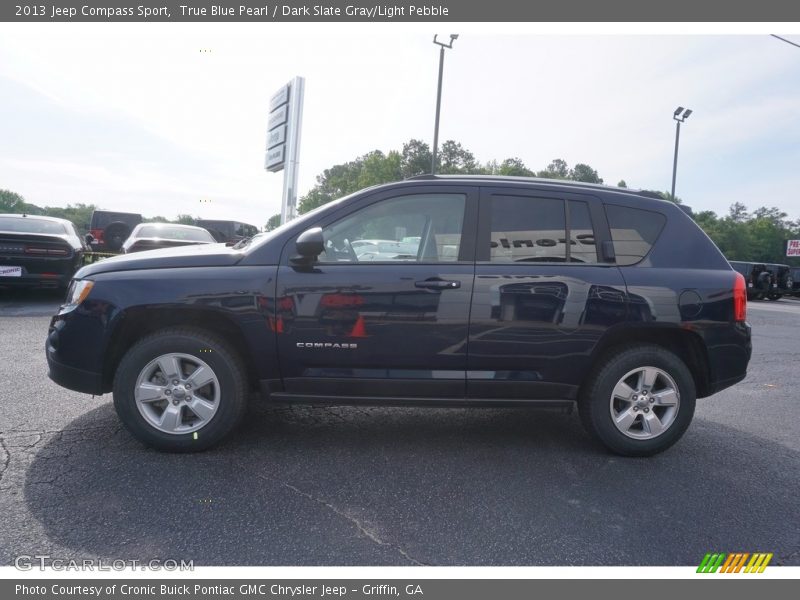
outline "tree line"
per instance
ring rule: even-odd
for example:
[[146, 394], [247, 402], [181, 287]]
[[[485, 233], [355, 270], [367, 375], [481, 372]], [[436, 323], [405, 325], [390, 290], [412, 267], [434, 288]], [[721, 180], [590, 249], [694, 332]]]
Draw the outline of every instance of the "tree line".
[[[731, 206], [728, 214], [720, 216], [712, 211], [697, 212], [693, 217], [729, 260], [785, 263], [800, 266], [800, 260], [785, 258], [785, 239], [800, 239], [800, 219], [793, 221], [780, 208], [762, 206], [753, 210], [738, 202]], [[353, 160], [330, 167], [317, 176], [315, 185], [298, 201], [298, 212], [302, 214], [322, 205], [370, 186], [397, 181], [430, 172], [432, 153], [428, 144], [412, 138], [398, 150], [369, 152]], [[553, 159], [544, 169], [534, 170], [517, 157], [480, 163], [473, 153], [454, 140], [443, 142], [437, 157], [437, 173], [445, 174], [496, 175], [551, 178], [602, 184], [604, 180], [594, 168], [584, 162], [571, 166], [561, 158]], [[41, 207], [28, 203], [17, 193], [0, 189], [0, 213], [21, 213], [45, 215], [69, 219], [82, 234], [88, 232], [92, 213], [97, 207], [93, 204], [70, 204], [65, 207]], [[195, 217], [183, 214], [172, 220], [160, 216], [145, 218], [149, 222], [155, 221], [194, 224]], [[643, 190], [647, 195], [656, 196], [680, 204], [682, 200], [665, 191]], [[268, 231], [280, 225], [280, 214], [275, 214], [267, 222], [264, 228]], [[624, 179], [617, 183], [617, 187], [628, 187]]]
[[[46, 206], [42, 207], [27, 202], [20, 194], [4, 189], [0, 189], [0, 214], [5, 213], [37, 215], [55, 217], [69, 220], [75, 225], [77, 230], [83, 235], [89, 232], [92, 213], [100, 207], [96, 205], [83, 203], [69, 204], [65, 207]], [[174, 219], [168, 219], [162, 216], [148, 217], [143, 217], [143, 222], [162, 222], [195, 225], [195, 217], [187, 214], [180, 214]]]
[[[800, 239], [800, 219], [792, 221], [785, 212], [776, 207], [760, 207], [750, 212], [746, 206], [737, 202], [731, 206], [728, 215], [718, 216], [714, 211], [702, 211], [692, 216], [716, 244], [729, 260], [784, 263], [800, 266], [800, 260], [786, 258], [785, 253], [785, 239]], [[348, 162], [333, 166], [317, 176], [315, 186], [298, 201], [298, 213], [302, 214], [317, 207], [369, 186], [398, 181], [414, 176], [430, 173], [432, 154], [429, 145], [413, 138], [399, 150], [384, 152], [375, 150]], [[494, 175], [533, 177], [570, 180], [602, 184], [604, 180], [594, 168], [584, 162], [571, 166], [561, 158], [554, 159], [544, 169], [536, 170], [529, 168], [519, 157], [508, 158], [500, 162], [494, 160], [484, 163], [479, 162], [471, 152], [456, 141], [448, 140], [443, 144], [437, 160], [437, 172], [443, 174]], [[667, 191], [642, 190], [645, 194], [682, 204], [682, 200]], [[280, 225], [280, 215], [276, 214], [269, 219], [264, 229], [268, 231]], [[628, 187], [625, 180], [619, 180], [617, 187]]]

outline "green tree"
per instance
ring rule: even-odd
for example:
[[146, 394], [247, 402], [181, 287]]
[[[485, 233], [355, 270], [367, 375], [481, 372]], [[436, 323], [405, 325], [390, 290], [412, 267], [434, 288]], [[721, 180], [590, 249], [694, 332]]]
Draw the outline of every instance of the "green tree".
[[577, 163], [569, 172], [569, 179], [582, 182], [601, 184], [603, 183], [603, 179], [599, 176], [597, 171], [588, 165], [583, 163]]
[[195, 225], [196, 221], [196, 218], [188, 214], [179, 214], [173, 222], [178, 224], [191, 225]]
[[401, 173], [403, 179], [428, 173], [431, 171], [431, 164], [432, 154], [429, 145], [417, 139], [412, 139], [408, 142], [403, 144], [401, 155], [402, 159], [401, 164]]
[[516, 176], [531, 177], [535, 176], [535, 173], [527, 167], [521, 159], [516, 157], [505, 159], [497, 168], [496, 174], [506, 176]]
[[24, 199], [20, 194], [4, 189], [0, 189], [0, 212], [7, 213], [15, 213], [19, 211], [17, 209], [25, 205]]
[[69, 204], [65, 207], [45, 207], [44, 215], [70, 220], [82, 235], [89, 232], [92, 214], [97, 207], [96, 205], [92, 204], [77, 203], [77, 204]]
[[628, 187], [625, 180], [623, 179], [618, 182], [617, 187], [623, 188], [627, 188]]
[[264, 228], [264, 231], [268, 232], [273, 230], [277, 228], [281, 223], [281, 215], [282, 214], [278, 213], [269, 218]]
[[558, 158], [552, 161], [544, 170], [538, 172], [539, 177], [555, 179], [567, 179], [571, 173], [567, 162], [562, 159]]
[[437, 157], [437, 173], [446, 174], [473, 174], [481, 172], [479, 166], [472, 152], [464, 148], [461, 143], [456, 142], [453, 140], [447, 140], [443, 144]]

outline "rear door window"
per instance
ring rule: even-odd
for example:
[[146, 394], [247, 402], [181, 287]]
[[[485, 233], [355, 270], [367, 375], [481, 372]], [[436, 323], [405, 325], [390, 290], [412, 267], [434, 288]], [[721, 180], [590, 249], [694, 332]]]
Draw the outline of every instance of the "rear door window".
[[589, 205], [583, 201], [533, 196], [517, 196], [498, 194], [491, 197], [490, 261], [496, 263], [546, 263], [559, 262], [593, 264], [598, 263], [594, 228], [590, 214]]

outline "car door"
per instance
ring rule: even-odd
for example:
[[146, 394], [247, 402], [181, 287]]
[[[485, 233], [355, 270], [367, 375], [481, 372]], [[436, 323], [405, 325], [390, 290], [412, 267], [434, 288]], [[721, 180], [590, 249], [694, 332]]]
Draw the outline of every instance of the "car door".
[[623, 278], [610, 257], [604, 258], [599, 250], [610, 236], [599, 199], [589, 195], [551, 191], [538, 191], [523, 187], [482, 188], [476, 255], [476, 272], [471, 315], [467, 377], [468, 397], [472, 399], [499, 398], [539, 400], [574, 398], [582, 376], [589, 368], [591, 352], [604, 332], [626, 318], [626, 293]]
[[468, 323], [474, 276], [474, 256], [478, 198], [476, 190], [467, 187], [417, 186], [381, 192], [340, 210], [320, 224], [326, 249], [310, 267], [292, 265], [295, 241], [291, 239], [284, 250], [277, 280], [275, 328], [285, 393], [302, 395], [401, 398], [464, 398]]

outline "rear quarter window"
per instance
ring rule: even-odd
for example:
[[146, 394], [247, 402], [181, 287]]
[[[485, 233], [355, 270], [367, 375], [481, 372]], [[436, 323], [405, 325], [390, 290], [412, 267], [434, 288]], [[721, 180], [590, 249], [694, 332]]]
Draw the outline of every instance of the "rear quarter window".
[[647, 210], [610, 204], [606, 204], [605, 208], [614, 248], [617, 264], [622, 266], [635, 264], [642, 260], [650, 251], [661, 232], [666, 222], [666, 217], [660, 213]]

